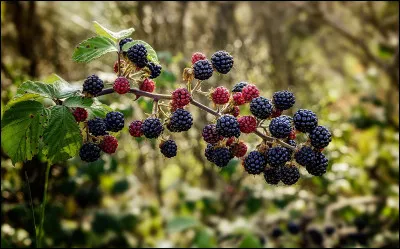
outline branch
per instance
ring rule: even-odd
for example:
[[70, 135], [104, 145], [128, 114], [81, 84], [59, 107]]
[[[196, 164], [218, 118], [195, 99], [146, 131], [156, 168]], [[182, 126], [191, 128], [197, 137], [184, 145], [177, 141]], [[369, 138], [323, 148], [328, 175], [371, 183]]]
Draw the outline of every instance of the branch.
[[[172, 99], [172, 95], [161, 94], [145, 92], [136, 88], [131, 88], [129, 92], [134, 94], [138, 97], [142, 96], [145, 97], [151, 98], [155, 101], [157, 101], [163, 99]], [[256, 129], [253, 133], [260, 137], [264, 140], [271, 142], [276, 142], [280, 145], [287, 148], [294, 150], [296, 149], [296, 148], [278, 139], [268, 136], [257, 130]], [[222, 114], [198, 102], [191, 97], [190, 99], [190, 103], [195, 106], [202, 110], [207, 112], [215, 116], [220, 117], [221, 115]], [[96, 97], [105, 95], [113, 93], [115, 91], [111, 88], [109, 88], [102, 91], [98, 94], [97, 93]]]

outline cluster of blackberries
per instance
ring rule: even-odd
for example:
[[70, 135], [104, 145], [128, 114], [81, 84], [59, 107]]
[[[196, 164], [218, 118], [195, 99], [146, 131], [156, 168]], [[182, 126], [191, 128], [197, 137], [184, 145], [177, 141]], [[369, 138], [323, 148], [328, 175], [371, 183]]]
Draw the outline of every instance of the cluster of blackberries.
[[[121, 130], [124, 126], [124, 115], [119, 112], [109, 112], [104, 119], [96, 117], [86, 122], [87, 127], [88, 137], [93, 138], [85, 142], [80, 149], [79, 155], [82, 160], [87, 162], [91, 162], [95, 161], [100, 158], [100, 152], [102, 151], [106, 153], [111, 154], [115, 152], [118, 146], [118, 141], [114, 136], [110, 136], [108, 132], [117, 132]], [[79, 118], [75, 117], [80, 117], [78, 114], [84, 111], [87, 113], [85, 109], [81, 108], [77, 108], [74, 112], [74, 116], [78, 122], [83, 121]]]
[[200, 80], [205, 80], [209, 79], [212, 75], [214, 70], [222, 74], [226, 74], [232, 69], [234, 62], [233, 58], [228, 52], [224, 51], [216, 51], [211, 57], [211, 63], [203, 53], [197, 52], [192, 55], [192, 66], [194, 74], [194, 78]]

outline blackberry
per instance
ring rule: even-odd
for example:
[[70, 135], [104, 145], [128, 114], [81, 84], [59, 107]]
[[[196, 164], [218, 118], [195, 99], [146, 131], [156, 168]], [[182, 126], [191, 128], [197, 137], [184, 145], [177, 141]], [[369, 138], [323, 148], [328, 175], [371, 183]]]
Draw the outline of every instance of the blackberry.
[[93, 119], [88, 121], [88, 125], [89, 131], [92, 135], [96, 136], [100, 136], [107, 135], [107, 128], [106, 124], [103, 119], [97, 117]]
[[325, 227], [325, 235], [326, 233], [329, 237], [330, 236], [334, 234], [336, 229], [334, 229], [336, 228], [330, 225], [329, 225]]
[[249, 84], [246, 82], [240, 82], [236, 84], [235, 84], [232, 89], [231, 91], [234, 92], [242, 92], [243, 88]]
[[207, 146], [205, 150], [205, 156], [207, 159], [209, 161], [213, 163], [214, 163], [214, 150], [215, 150], [212, 144], [207, 144]]
[[278, 138], [284, 138], [288, 137], [292, 129], [291, 124], [291, 119], [287, 116], [283, 115], [272, 119], [269, 125], [269, 130], [272, 136]]
[[232, 95], [233, 104], [236, 106], [242, 105], [246, 103], [245, 99], [244, 98], [242, 93], [241, 92], [237, 92]]
[[266, 168], [264, 171], [264, 178], [267, 183], [273, 185], [275, 185], [279, 183], [281, 179], [281, 167], [266, 167]]
[[328, 159], [320, 152], [314, 152], [315, 154], [315, 159], [313, 163], [311, 164], [306, 165], [306, 170], [312, 175], [317, 176], [321, 176], [326, 173], [326, 171], [328, 164]]
[[118, 146], [118, 142], [116, 138], [112, 136], [108, 135], [106, 135], [103, 140], [100, 144], [99, 147], [106, 153], [111, 154], [115, 152]]
[[298, 131], [305, 132], [311, 132], [318, 124], [318, 119], [315, 113], [309, 110], [303, 109], [299, 109], [294, 115], [293, 119], [295, 127]]
[[309, 135], [311, 142], [311, 144], [314, 148], [321, 149], [327, 146], [331, 141], [332, 140], [330, 131], [325, 127], [323, 126], [318, 126], [313, 130], [311, 131]]
[[308, 234], [308, 235], [311, 239], [314, 244], [321, 246], [323, 241], [323, 237], [322, 233], [315, 229], [311, 229], [307, 232]]
[[225, 167], [233, 157], [233, 156], [229, 149], [224, 147], [222, 147], [214, 149], [213, 156], [213, 162], [219, 167]]
[[168, 129], [172, 132], [179, 132], [186, 131], [190, 129], [193, 123], [193, 118], [190, 112], [180, 108], [175, 111], [171, 114], [170, 120], [167, 126]]
[[202, 133], [203, 138], [206, 142], [211, 144], [215, 144], [224, 138], [218, 134], [216, 130], [216, 125], [214, 124], [210, 124], [208, 125], [207, 125], [203, 128]]
[[74, 110], [73, 115], [74, 117], [77, 122], [81, 122], [85, 120], [88, 116], [88, 112], [83, 108], [78, 107]]
[[130, 88], [130, 84], [127, 78], [123, 77], [118, 77], [114, 82], [113, 87], [114, 91], [120, 94], [124, 94], [128, 92], [129, 92]]
[[105, 121], [107, 126], [107, 130], [110, 131], [117, 132], [121, 130], [124, 126], [124, 115], [120, 112], [110, 112], [106, 114], [106, 116]]
[[256, 175], [262, 173], [264, 170], [266, 165], [266, 161], [264, 155], [261, 153], [257, 151], [251, 151], [245, 159], [244, 158], [243, 165], [245, 169], [249, 174], [253, 174]]
[[286, 110], [291, 108], [295, 103], [295, 97], [293, 93], [289, 91], [285, 90], [283, 91], [279, 91], [274, 93], [273, 98], [273, 103], [276, 108], [280, 110]]
[[271, 115], [273, 106], [270, 100], [264, 97], [257, 97], [252, 100], [250, 104], [250, 110], [252, 114], [256, 117], [260, 119], [265, 119], [269, 117]]
[[237, 119], [237, 120], [239, 124], [240, 130], [241, 132], [246, 133], [251, 133], [255, 131], [257, 126], [257, 122], [255, 118], [252, 116], [243, 116]]
[[283, 166], [286, 162], [290, 160], [291, 157], [290, 154], [287, 149], [283, 147], [277, 146], [278, 147], [274, 147], [267, 150], [266, 155], [266, 159], [268, 164], [274, 167]]
[[128, 59], [135, 64], [136, 64], [137, 67], [142, 68], [146, 66], [148, 62], [147, 57], [147, 50], [145, 46], [143, 44], [137, 43], [128, 49], [127, 54]]
[[275, 227], [272, 232], [271, 236], [274, 238], [276, 238], [280, 237], [283, 233], [281, 229], [279, 227]]
[[300, 230], [300, 229], [299, 225], [291, 221], [292, 222], [289, 222], [287, 227], [289, 232], [292, 234], [298, 234]]
[[313, 151], [311, 147], [307, 146], [302, 146], [295, 154], [295, 158], [296, 162], [303, 166], [307, 167], [308, 165], [312, 166], [314, 164], [316, 156], [314, 151]]
[[150, 93], [154, 91], [155, 87], [155, 82], [152, 80], [147, 78], [145, 79], [144, 79], [142, 83], [139, 85], [139, 89], [146, 92], [150, 92]]
[[149, 77], [151, 79], [157, 78], [161, 73], [162, 67], [161, 65], [153, 63], [154, 62], [148, 62], [147, 65], [148, 69], [150, 70], [151, 74]]
[[226, 74], [232, 69], [234, 62], [233, 58], [228, 52], [224, 51], [217, 51], [212, 55], [211, 60], [213, 66], [216, 70], [218, 72], [222, 74]]
[[83, 91], [84, 93], [88, 93], [94, 95], [96, 95], [102, 91], [104, 87], [104, 83], [103, 82], [99, 77], [95, 75], [90, 75], [92, 76], [88, 76], [83, 85]]
[[142, 123], [143, 122], [139, 120], [135, 120], [134, 122], [133, 120], [129, 126], [129, 132], [131, 136], [136, 137], [141, 137], [142, 135], [141, 129]]
[[366, 228], [369, 222], [368, 221], [368, 217], [366, 215], [362, 215], [360, 216], [355, 218], [353, 222], [356, 227], [358, 231], [361, 231]]
[[89, 142], [84, 144], [83, 144], [81, 148], [79, 153], [81, 160], [88, 162], [93, 162], [99, 159], [101, 150], [99, 146], [93, 143]]
[[224, 115], [218, 118], [216, 126], [217, 132], [220, 135], [227, 138], [233, 137], [239, 137], [241, 132], [240, 133], [240, 129], [239, 124], [237, 120], [234, 116], [227, 114]]
[[172, 100], [177, 106], [182, 107], [183, 107], [189, 104], [190, 102], [191, 95], [187, 89], [185, 88], [178, 88], [172, 92]]
[[161, 152], [165, 157], [170, 158], [175, 157], [177, 153], [177, 147], [176, 142], [170, 139], [160, 144], [159, 147]]
[[[292, 146], [296, 147], [297, 145], [296, 141], [294, 140], [289, 139], [285, 141], [287, 142], [286, 143]], [[292, 156], [295, 150], [293, 150], [289, 148], [284, 147], [286, 148], [285, 149], [289, 152], [290, 156]]]
[[164, 129], [160, 119], [151, 117], [147, 118], [141, 125], [141, 131], [146, 138], [156, 138], [160, 136]]
[[246, 153], [247, 152], [247, 148], [246, 144], [241, 141], [237, 142], [239, 143], [234, 143], [234, 144], [230, 146], [230, 150], [232, 153], [232, 155], [238, 158], [239, 158], [243, 157]]
[[208, 79], [212, 76], [213, 72], [212, 64], [207, 60], [205, 59], [206, 60], [202, 60], [196, 61], [193, 65], [194, 73], [194, 77], [199, 80], [206, 80]]
[[121, 40], [120, 39], [119, 46], [121, 51], [124, 49], [122, 49], [125, 44], [133, 41], [133, 39], [128, 37], [129, 38], [125, 38]]
[[281, 181], [286, 185], [292, 185], [296, 183], [299, 179], [300, 178], [300, 174], [298, 168], [293, 165], [287, 165], [281, 168]]
[[229, 91], [228, 89], [222, 86], [215, 88], [211, 94], [211, 97], [214, 103], [217, 104], [226, 104], [229, 100], [230, 96]]
[[192, 64], [193, 64], [199, 60], [203, 60], [206, 59], [206, 55], [200, 52], [197, 52], [193, 53], [193, 54], [191, 58]]

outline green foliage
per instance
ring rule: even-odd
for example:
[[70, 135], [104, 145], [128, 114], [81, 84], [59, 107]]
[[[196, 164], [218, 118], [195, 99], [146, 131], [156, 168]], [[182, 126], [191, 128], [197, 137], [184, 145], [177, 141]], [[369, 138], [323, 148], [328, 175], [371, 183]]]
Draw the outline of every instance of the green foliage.
[[10, 157], [13, 163], [14, 164], [21, 161], [31, 160], [34, 155], [38, 153], [39, 149], [39, 145], [48, 116], [48, 112], [41, 103], [34, 101], [22, 101], [24, 102], [19, 102], [14, 105], [4, 113], [1, 125], [2, 136], [1, 143], [3, 149]]
[[168, 222], [167, 226], [167, 230], [172, 233], [176, 232], [180, 232], [188, 229], [193, 228], [199, 225], [197, 220], [193, 217], [175, 217]]
[[67, 106], [68, 107], [77, 107], [86, 108], [91, 107], [94, 101], [90, 98], [86, 98], [78, 96], [72, 96], [74, 97], [70, 97], [64, 100], [63, 105]]
[[159, 63], [156, 51], [147, 43], [141, 40], [135, 40], [131, 42], [129, 42], [123, 45], [122, 50], [125, 51], [126, 51], [131, 47], [136, 44], [141, 44], [145, 46], [147, 50], [147, 58], [148, 60], [157, 64], [159, 64]]
[[244, 237], [242, 241], [240, 243], [239, 248], [263, 248], [263, 247], [260, 242], [258, 238], [254, 235], [250, 233], [247, 233]]
[[125, 38], [129, 36], [135, 31], [134, 28], [130, 28], [125, 30], [122, 30], [118, 32], [115, 32], [111, 31], [100, 24], [96, 21], [94, 21], [93, 24], [95, 31], [98, 35], [106, 37], [111, 39], [115, 41]]
[[66, 160], [76, 155], [82, 143], [82, 136], [79, 127], [76, 122], [71, 112], [67, 107], [63, 106], [54, 106], [50, 109], [51, 113], [48, 127], [46, 129], [44, 132], [45, 153], [47, 156], [49, 161], [53, 162], [57, 162]]
[[97, 36], [88, 39], [80, 43], [75, 49], [72, 58], [74, 61], [81, 62], [86, 62], [86, 63], [90, 62], [95, 59], [99, 58], [101, 56], [110, 52], [116, 52], [119, 50], [118, 49], [113, 41], [109, 38], [101, 36]]

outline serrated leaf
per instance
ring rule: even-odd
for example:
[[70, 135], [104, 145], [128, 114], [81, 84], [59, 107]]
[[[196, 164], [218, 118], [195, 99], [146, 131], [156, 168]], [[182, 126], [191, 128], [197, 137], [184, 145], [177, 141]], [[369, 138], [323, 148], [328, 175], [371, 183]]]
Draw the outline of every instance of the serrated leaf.
[[122, 50], [125, 51], [126, 51], [132, 46], [139, 43], [144, 45], [146, 47], [147, 51], [147, 58], [148, 60], [157, 64], [159, 64], [158, 56], [157, 55], [156, 51], [147, 43], [141, 40], [135, 40], [131, 42], [129, 42], [123, 45]]
[[48, 84], [53, 84], [60, 81], [68, 82], [66, 81], [60, 76], [54, 73], [48, 76], [44, 79], [43, 78], [42, 82]]
[[63, 105], [67, 106], [68, 107], [80, 107], [85, 108], [90, 107], [93, 103], [93, 99], [91, 98], [87, 98], [79, 96], [72, 96], [74, 97], [70, 97], [64, 100]]
[[30, 93], [26, 94], [25, 94], [19, 97], [15, 97], [8, 102], [4, 108], [4, 111], [8, 110], [10, 107], [20, 102], [26, 101], [29, 100], [33, 100], [39, 98], [40, 96], [36, 94]]
[[27, 160], [31, 160], [34, 155], [38, 153], [39, 149], [39, 142], [43, 134], [45, 124], [49, 114], [42, 104], [36, 101], [25, 101], [17, 103], [4, 113], [1, 125], [1, 130], [2, 134], [1, 145], [5, 152], [11, 158], [13, 165], [17, 162], [22, 162]]
[[168, 222], [167, 226], [167, 230], [170, 232], [179, 232], [183, 231], [187, 229], [196, 227], [198, 225], [198, 221], [193, 217], [176, 217], [174, 218]]
[[57, 98], [56, 88], [55, 88], [53, 84], [46, 84], [42, 82], [27, 81], [20, 85], [14, 98], [17, 98], [21, 97], [26, 94], [32, 94], [36, 95], [36, 99], [38, 97], [43, 97], [53, 99]]
[[126, 29], [127, 30], [122, 30], [118, 32], [114, 32], [106, 28], [100, 24], [96, 21], [94, 21], [94, 26], [95, 32], [99, 35], [110, 38], [111, 39], [116, 41], [127, 37], [129, 36], [135, 31], [134, 28]]
[[96, 117], [105, 118], [106, 114], [109, 112], [113, 111], [110, 107], [102, 103], [96, 99], [95, 98], [93, 104], [89, 107], [87, 108], [88, 114], [88, 119], [91, 119]]
[[114, 41], [109, 38], [102, 36], [97, 36], [88, 39], [80, 43], [75, 49], [73, 54], [72, 59], [78, 62], [89, 62], [107, 53], [111, 52], [118, 51], [118, 50], [114, 42]]
[[262, 246], [259, 239], [254, 235], [250, 234], [247, 234], [240, 243], [239, 248], [262, 248]]
[[52, 162], [64, 161], [70, 158], [75, 156], [79, 150], [82, 144], [82, 136], [79, 127], [74, 118], [70, 110], [65, 106], [58, 106], [60, 105], [51, 107], [51, 113], [49, 123], [44, 132], [44, 145], [45, 143], [44, 151], [49, 161]]

